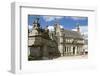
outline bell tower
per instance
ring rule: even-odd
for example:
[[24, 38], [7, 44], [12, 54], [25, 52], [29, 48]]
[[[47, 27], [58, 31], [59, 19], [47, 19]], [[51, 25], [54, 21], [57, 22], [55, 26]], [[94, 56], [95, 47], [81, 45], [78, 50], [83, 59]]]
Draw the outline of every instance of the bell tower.
[[55, 35], [58, 36], [60, 35], [61, 29], [57, 19], [55, 19], [54, 27]]
[[33, 22], [33, 28], [31, 32], [28, 34], [34, 36], [40, 34], [40, 31], [39, 31], [41, 27], [40, 28], [39, 17], [36, 16], [34, 21]]
[[58, 47], [59, 53], [60, 51], [61, 56], [63, 56], [63, 45], [60, 43], [63, 43], [63, 34], [61, 29], [61, 25], [59, 24], [57, 19], [55, 19], [54, 27], [55, 33], [55, 35], [57, 39], [56, 39]]
[[40, 28], [39, 17], [37, 15], [33, 23], [33, 28], [36, 28], [34, 29], [39, 28]]

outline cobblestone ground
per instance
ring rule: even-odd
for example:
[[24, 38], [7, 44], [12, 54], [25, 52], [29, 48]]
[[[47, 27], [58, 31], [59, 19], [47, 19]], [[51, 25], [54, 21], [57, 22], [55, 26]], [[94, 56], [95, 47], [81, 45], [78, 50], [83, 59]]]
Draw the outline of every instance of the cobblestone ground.
[[88, 55], [83, 55], [79, 56], [63, 56], [52, 60], [64, 60], [69, 59], [67, 60], [74, 59], [88, 59]]

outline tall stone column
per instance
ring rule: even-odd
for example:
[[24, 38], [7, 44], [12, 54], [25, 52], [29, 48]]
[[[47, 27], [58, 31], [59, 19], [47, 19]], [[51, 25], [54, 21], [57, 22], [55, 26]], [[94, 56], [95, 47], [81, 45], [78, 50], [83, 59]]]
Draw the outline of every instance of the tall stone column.
[[71, 55], [73, 55], [73, 46], [71, 46]]
[[30, 55], [30, 47], [28, 47], [28, 55]]

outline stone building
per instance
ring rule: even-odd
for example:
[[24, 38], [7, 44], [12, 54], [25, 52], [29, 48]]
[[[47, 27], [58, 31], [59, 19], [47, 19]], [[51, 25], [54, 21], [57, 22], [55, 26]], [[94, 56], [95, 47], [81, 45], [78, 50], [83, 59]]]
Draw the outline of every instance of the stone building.
[[58, 50], [58, 46], [57, 48], [58, 45], [56, 41], [52, 40], [49, 36], [49, 31], [47, 26], [45, 29], [42, 29], [40, 26], [39, 19], [37, 18], [33, 23], [33, 27], [31, 32], [28, 33], [28, 43], [29, 55], [28, 59], [31, 60], [37, 60], [46, 59], [50, 59], [55, 58], [60, 56], [60, 52]]
[[56, 58], [62, 56], [80, 55], [84, 54], [83, 53], [84, 40], [81, 34], [80, 33], [80, 29], [78, 25], [77, 30], [78, 31], [73, 31], [65, 29], [60, 27], [59, 23], [56, 23], [52, 26], [54, 26], [54, 31], [49, 31], [48, 27], [48, 25], [45, 29], [41, 28], [41, 26], [39, 22], [39, 18], [35, 18], [37, 19], [33, 22], [33, 26], [32, 31], [28, 32], [28, 44], [29, 54], [28, 59], [31, 60], [40, 60], [51, 59]]
[[66, 56], [70, 55], [68, 56], [73, 55], [82, 55], [83, 51], [84, 40], [82, 34], [81, 36], [79, 25], [77, 27], [77, 31], [74, 31], [60, 28], [60, 25], [57, 23], [54, 25], [55, 27], [54, 26], [55, 30], [54, 32], [56, 33], [53, 35], [57, 37], [58, 47], [59, 52], [60, 50], [61, 56], [65, 56], [68, 55]]

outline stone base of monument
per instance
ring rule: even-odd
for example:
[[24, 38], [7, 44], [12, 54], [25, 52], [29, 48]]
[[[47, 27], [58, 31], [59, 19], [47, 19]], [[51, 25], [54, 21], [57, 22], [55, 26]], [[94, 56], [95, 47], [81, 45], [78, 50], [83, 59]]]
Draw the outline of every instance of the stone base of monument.
[[49, 58], [47, 57], [42, 57], [43, 60], [49, 60]]

